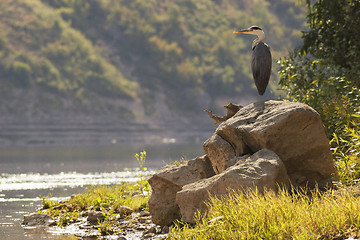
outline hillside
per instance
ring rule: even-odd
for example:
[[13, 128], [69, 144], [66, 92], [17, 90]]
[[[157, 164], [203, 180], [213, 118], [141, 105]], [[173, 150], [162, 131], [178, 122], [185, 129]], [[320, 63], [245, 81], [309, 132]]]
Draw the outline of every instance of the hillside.
[[306, 6], [295, 5], [296, 0], [260, 0], [256, 1], [210, 0], [183, 0], [179, 1], [133, 0], [1, 0], [0, 5], [0, 125], [5, 126], [16, 123], [21, 125], [91, 123], [113, 124], [134, 123], [147, 125], [150, 129], [154, 126], [175, 125], [190, 123], [190, 119], [200, 121], [197, 114], [207, 107], [217, 110], [223, 103], [245, 101], [251, 96], [256, 94], [250, 70], [251, 44], [253, 36], [235, 38], [232, 33], [235, 28], [259, 25], [265, 30], [267, 42], [273, 50], [274, 66], [268, 93], [277, 94], [276, 59], [286, 54], [288, 50], [299, 44], [300, 29], [304, 29]]

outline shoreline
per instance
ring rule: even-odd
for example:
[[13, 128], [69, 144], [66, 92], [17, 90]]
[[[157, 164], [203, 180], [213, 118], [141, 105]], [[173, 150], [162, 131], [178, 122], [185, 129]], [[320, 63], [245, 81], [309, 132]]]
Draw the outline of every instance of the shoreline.
[[[90, 187], [79, 194], [72, 195], [67, 199], [59, 201], [52, 201], [43, 197], [43, 207], [36, 212], [24, 217], [22, 227], [26, 230], [30, 228], [41, 228], [50, 235], [64, 235], [72, 235], [81, 239], [165, 239], [169, 230], [168, 226], [161, 227], [152, 223], [150, 214], [147, 209], [147, 203], [150, 193], [146, 191], [142, 194], [137, 183], [123, 183], [110, 186], [103, 186], [99, 185]], [[85, 198], [93, 198], [96, 200], [88, 201], [91, 205], [82, 206], [81, 200]], [[126, 206], [121, 200], [116, 198], [120, 196], [129, 202]], [[145, 185], [144, 189], [149, 189], [149, 185]]]

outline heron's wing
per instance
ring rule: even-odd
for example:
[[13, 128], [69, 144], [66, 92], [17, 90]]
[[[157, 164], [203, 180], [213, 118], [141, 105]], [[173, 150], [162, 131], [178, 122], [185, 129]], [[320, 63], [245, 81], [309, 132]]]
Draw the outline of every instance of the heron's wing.
[[259, 94], [263, 95], [265, 91], [268, 84], [271, 72], [272, 62], [270, 50], [268, 46], [262, 42], [261, 42], [255, 46], [253, 50], [252, 57], [252, 61], [251, 66], [255, 83], [256, 86]]

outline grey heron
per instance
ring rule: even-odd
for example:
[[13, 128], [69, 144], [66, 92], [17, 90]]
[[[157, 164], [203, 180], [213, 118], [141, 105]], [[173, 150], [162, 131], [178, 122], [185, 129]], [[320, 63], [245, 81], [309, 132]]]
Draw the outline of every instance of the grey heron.
[[252, 56], [251, 67], [255, 84], [257, 88], [259, 95], [263, 95], [265, 91], [268, 84], [271, 72], [272, 62], [271, 54], [269, 46], [265, 42], [264, 44], [265, 35], [263, 31], [260, 27], [256, 26], [252, 26], [244, 30], [234, 31], [234, 34], [240, 33], [257, 35], [257, 38], [253, 41], [252, 46], [252, 51], [253, 49]]

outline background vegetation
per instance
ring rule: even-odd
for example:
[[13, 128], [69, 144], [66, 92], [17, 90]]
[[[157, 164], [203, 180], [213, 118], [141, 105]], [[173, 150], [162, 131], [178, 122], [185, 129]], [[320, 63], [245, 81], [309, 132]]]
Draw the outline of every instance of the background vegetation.
[[313, 107], [319, 112], [332, 140], [333, 149], [343, 184], [349, 185], [357, 183], [360, 177], [360, 107], [360, 60], [359, 56], [360, 50], [360, 44], [358, 38], [360, 31], [359, 27], [360, 21], [360, 0], [335, 1], [329, 0], [323, 0], [311, 5], [311, 1], [305, 1], [308, 8], [307, 20], [310, 30], [304, 32], [302, 37], [304, 41], [303, 45], [293, 51], [289, 57], [280, 60], [280, 85], [286, 91], [288, 99], [303, 102]]
[[[305, 6], [296, 5], [297, 0], [260, 0], [256, 1], [210, 0], [182, 0], [178, 1], [134, 0], [5, 0], [0, 2], [0, 81], [4, 102], [0, 110], [6, 114], [31, 112], [27, 115], [47, 115], [56, 114], [52, 110], [60, 111], [74, 108], [78, 112], [92, 113], [98, 111], [118, 112], [122, 117], [129, 118], [139, 115], [139, 110], [129, 103], [143, 108], [146, 116], [151, 116], [158, 111], [154, 102], [159, 95], [164, 95], [164, 101], [172, 111], [189, 112], [212, 106], [218, 98], [244, 98], [256, 93], [250, 70], [250, 61], [252, 36], [235, 39], [232, 33], [234, 29], [257, 25], [261, 26], [267, 34], [266, 40], [272, 48], [275, 59], [286, 54], [287, 50], [292, 48], [300, 43], [299, 30], [304, 28]], [[275, 92], [277, 88], [277, 74], [275, 66], [270, 89]], [[116, 104], [110, 100], [120, 101], [124, 104]]]

